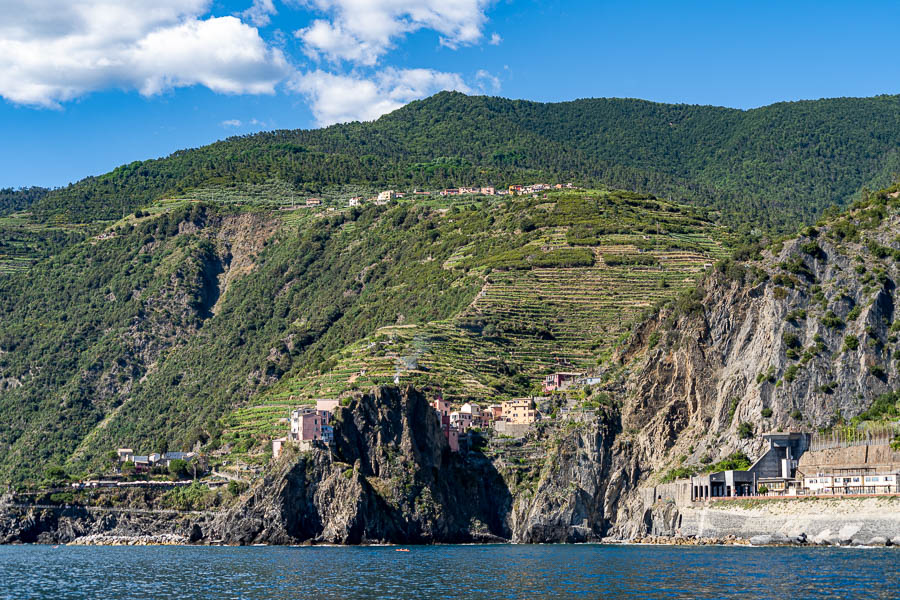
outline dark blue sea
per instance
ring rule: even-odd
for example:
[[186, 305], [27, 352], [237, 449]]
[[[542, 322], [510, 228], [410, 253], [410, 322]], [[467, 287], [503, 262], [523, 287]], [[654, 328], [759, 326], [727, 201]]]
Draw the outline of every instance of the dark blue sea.
[[104, 547], [0, 546], [0, 598], [95, 599], [183, 598], [188, 599], [254, 599], [321, 598], [329, 599], [424, 598], [803, 598], [900, 598], [900, 549], [699, 547], [560, 545], [533, 546], [491, 545], [409, 547], [409, 552], [399, 552], [393, 547]]

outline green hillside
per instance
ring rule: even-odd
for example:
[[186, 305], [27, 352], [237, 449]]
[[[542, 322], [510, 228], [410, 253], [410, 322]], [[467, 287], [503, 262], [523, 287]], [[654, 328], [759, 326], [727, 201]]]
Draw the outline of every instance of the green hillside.
[[[461, 403], [466, 401], [493, 402], [534, 391], [543, 376], [555, 370], [592, 369], [641, 315], [691, 285], [713, 261], [727, 253], [722, 244], [725, 233], [698, 214], [666, 202], [626, 192], [554, 192], [546, 198], [509, 200], [455, 213], [465, 217], [470, 233], [441, 265], [445, 271], [476, 274], [480, 289], [468, 305], [446, 319], [425, 321], [401, 318], [335, 353], [316, 371], [303, 370], [282, 380], [252, 402], [224, 419], [226, 436], [249, 435], [262, 439], [275, 435], [292, 406], [320, 397], [335, 397], [348, 390], [360, 390], [395, 380], [441, 391], [445, 398]], [[522, 223], [533, 229], [523, 234]]]
[[[262, 463], [270, 436], [280, 433], [289, 406], [400, 378], [458, 401], [501, 399], [530, 392], [548, 371], [591, 369], [609, 355], [638, 318], [685, 290], [750, 232], [790, 231], [899, 171], [900, 96], [785, 103], [749, 111], [626, 100], [584, 100], [550, 105], [442, 92], [369, 123], [353, 123], [312, 131], [282, 131], [235, 138], [161, 159], [134, 163], [59, 190], [6, 190], [0, 199], [0, 481], [37, 480], [49, 464], [84, 474], [102, 465], [109, 450], [123, 444], [140, 450], [198, 447], [215, 459]], [[576, 181], [585, 189], [555, 190], [527, 196], [413, 195], [386, 204], [348, 208], [348, 199], [390, 188], [435, 190], [444, 186], [531, 183]], [[322, 205], [305, 206], [311, 195], [322, 199]]]
[[163, 159], [131, 163], [102, 176], [89, 178], [39, 199], [33, 207], [40, 219], [78, 222], [115, 218], [165, 196], [178, 196], [201, 189], [231, 189], [237, 184], [280, 182], [299, 194], [319, 194], [335, 186], [353, 184], [377, 189], [486, 184], [502, 185], [544, 179], [641, 191], [720, 210], [727, 223], [752, 228], [794, 232], [798, 223], [813, 221], [826, 206], [843, 203], [866, 186], [878, 189], [900, 170], [900, 97], [850, 98], [782, 103], [747, 111], [705, 106], [671, 105], [624, 99], [587, 99], [553, 105], [445, 92], [407, 106], [370, 123], [352, 123], [308, 131], [280, 131], [233, 138], [198, 149], [181, 151]]
[[442, 389], [454, 398], [508, 396], [529, 391], [540, 376], [557, 367], [592, 367], [642, 312], [692, 283], [710, 261], [723, 254], [727, 236], [699, 211], [631, 192], [555, 191], [540, 197], [429, 197], [349, 209], [336, 205], [288, 210], [181, 200], [154, 205], [24, 271], [0, 279], [0, 479], [37, 478], [46, 464], [60, 463], [79, 473], [101, 464], [110, 449], [123, 444], [140, 448], [193, 446], [259, 455], [290, 403], [400, 377]]

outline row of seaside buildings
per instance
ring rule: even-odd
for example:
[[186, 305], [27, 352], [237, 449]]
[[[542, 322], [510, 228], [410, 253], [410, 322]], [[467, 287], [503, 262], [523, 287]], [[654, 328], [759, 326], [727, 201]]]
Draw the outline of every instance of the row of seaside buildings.
[[[490, 405], [484, 408], [475, 403], [466, 403], [458, 410], [453, 410], [450, 401], [439, 398], [430, 403], [438, 417], [442, 431], [452, 451], [456, 452], [460, 451], [460, 443], [465, 444], [467, 433], [474, 428], [493, 428], [503, 433], [511, 428], [527, 429], [541, 417], [535, 406], [536, 398], [521, 398]], [[332, 419], [334, 410], [339, 404], [339, 400], [318, 399], [314, 407], [310, 406], [299, 407], [292, 411], [289, 420], [290, 428], [287, 436], [275, 439], [272, 443], [273, 456], [277, 458], [286, 443], [293, 443], [306, 450], [318, 445], [328, 446], [334, 441]]]
[[746, 470], [728, 470], [691, 477], [688, 483], [691, 502], [701, 502], [723, 498], [760, 495], [773, 496], [810, 496], [856, 494], [900, 494], [900, 451], [894, 450], [890, 443], [891, 438], [867, 439], [851, 443], [836, 442], [830, 443], [811, 442], [813, 435], [805, 432], [777, 432], [763, 435], [769, 446], [765, 453]]

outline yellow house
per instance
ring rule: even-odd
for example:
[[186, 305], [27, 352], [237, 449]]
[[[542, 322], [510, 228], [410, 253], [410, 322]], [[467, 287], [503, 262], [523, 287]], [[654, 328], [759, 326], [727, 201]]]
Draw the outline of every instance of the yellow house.
[[536, 420], [536, 411], [533, 407], [533, 402], [529, 397], [502, 402], [502, 413], [504, 420], [510, 423], [517, 424], [533, 424]]

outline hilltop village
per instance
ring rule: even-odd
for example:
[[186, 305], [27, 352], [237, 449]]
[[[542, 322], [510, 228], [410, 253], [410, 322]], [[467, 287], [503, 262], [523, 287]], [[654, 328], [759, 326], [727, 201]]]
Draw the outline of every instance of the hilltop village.
[[[384, 190], [372, 197], [352, 196], [347, 201], [347, 207], [359, 207], [365, 204], [373, 204], [377, 206], [382, 206], [393, 200], [403, 199], [409, 196], [426, 196], [436, 195], [442, 197], [467, 196], [512, 196], [533, 195], [552, 190], [576, 190], [581, 188], [569, 182], [565, 183], [549, 184], [543, 183], [510, 185], [507, 189], [498, 189], [492, 186], [447, 188], [436, 191], [431, 191], [416, 189], [410, 192], [394, 190]], [[300, 207], [314, 208], [323, 206], [323, 198], [309, 197]]]

